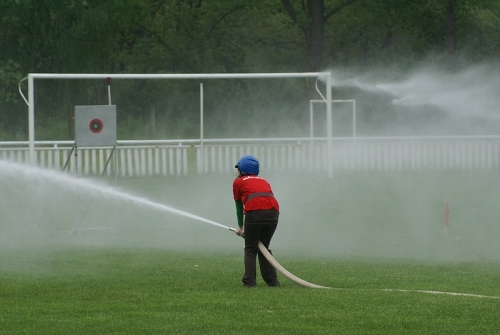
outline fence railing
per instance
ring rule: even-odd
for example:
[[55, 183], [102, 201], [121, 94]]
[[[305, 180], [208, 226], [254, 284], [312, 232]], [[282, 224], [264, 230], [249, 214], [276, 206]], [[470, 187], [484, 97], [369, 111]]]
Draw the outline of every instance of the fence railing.
[[[277, 139], [224, 139], [196, 140], [118, 141], [116, 148], [107, 147], [74, 148], [74, 141], [36, 141], [36, 160], [38, 166], [85, 175], [116, 174], [122, 176], [183, 175], [209, 173], [221, 173], [233, 171], [235, 162], [243, 155], [252, 154], [258, 157], [261, 163], [261, 170], [280, 171], [327, 171], [328, 161], [327, 143], [325, 138], [281, 138]], [[410, 137], [334, 138], [330, 157], [333, 170], [362, 170], [385, 171], [410, 170], [469, 170], [473, 169], [494, 170], [500, 168], [500, 136], [465, 136], [461, 137]], [[0, 142], [0, 159], [29, 163], [28, 142]]]

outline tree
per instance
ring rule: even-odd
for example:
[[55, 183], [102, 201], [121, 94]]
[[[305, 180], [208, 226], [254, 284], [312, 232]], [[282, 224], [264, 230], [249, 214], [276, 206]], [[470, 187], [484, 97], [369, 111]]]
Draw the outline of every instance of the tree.
[[[163, 73], [236, 72], [315, 72], [330, 68], [346, 67], [363, 71], [374, 67], [407, 70], [430, 57], [448, 62], [496, 60], [500, 49], [500, 2], [496, 0], [222, 0], [107, 0], [0, 0], [0, 121], [2, 132], [18, 139], [25, 131], [26, 106], [17, 93], [17, 83], [29, 72]], [[185, 135], [192, 130], [191, 122], [198, 109], [198, 100], [187, 92], [193, 89], [187, 81], [174, 83], [137, 81], [113, 83], [113, 100], [121, 103], [119, 122], [132, 123], [147, 117], [154, 105], [158, 119], [175, 118], [187, 124]], [[80, 104], [107, 103], [105, 81], [40, 81], [35, 92], [37, 101], [37, 138], [55, 139], [72, 138], [72, 121], [73, 105]], [[237, 95], [243, 92], [246, 98], [264, 93], [267, 105], [290, 115], [290, 110], [281, 106], [296, 103], [306, 89], [297, 84], [292, 89], [293, 95], [279, 87], [236, 81], [229, 85], [217, 84], [207, 88], [223, 97], [228, 113], [246, 108], [245, 99]], [[207, 101], [207, 106], [219, 107], [219, 100]], [[165, 123], [173, 133], [182, 128]], [[61, 135], [60, 129], [68, 129], [68, 136]], [[262, 111], [247, 111], [248, 115]], [[135, 129], [130, 126], [119, 129]]]
[[455, 54], [457, 45], [457, 35], [455, 7], [458, 0], [448, 0], [446, 6], [446, 24], [445, 41], [444, 43], [445, 49], [449, 55]]
[[[22, 100], [17, 89], [20, 77], [19, 64], [10, 59], [5, 62], [0, 60], [0, 133], [0, 139], [6, 140], [10, 137], [8, 135], [12, 136], [17, 139], [24, 139], [26, 127], [27, 116], [25, 113], [25, 117], [19, 115], [17, 111], [21, 108], [26, 106]], [[10, 129], [10, 135], [8, 132]]]
[[281, 0], [284, 8], [290, 18], [302, 35], [304, 39], [306, 47], [306, 65], [307, 71], [314, 72], [320, 71], [322, 68], [323, 53], [324, 35], [325, 24], [332, 16], [338, 13], [351, 4], [359, 0], [344, 0], [336, 3], [328, 7], [325, 7], [325, 0], [302, 0], [293, 2], [293, 0]]

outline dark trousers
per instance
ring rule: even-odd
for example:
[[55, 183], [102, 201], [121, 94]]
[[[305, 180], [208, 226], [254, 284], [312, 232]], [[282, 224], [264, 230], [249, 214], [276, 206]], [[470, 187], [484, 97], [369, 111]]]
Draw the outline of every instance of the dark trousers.
[[267, 260], [263, 254], [259, 251], [258, 247], [259, 241], [268, 249], [270, 253], [269, 246], [272, 238], [277, 227], [279, 214], [276, 210], [263, 210], [261, 211], [255, 211], [247, 212], [245, 216], [245, 224], [244, 228], [245, 234], [244, 262], [245, 266], [245, 272], [242, 281], [245, 286], [256, 286], [256, 258], [258, 257], [260, 270], [263, 280], [270, 286], [278, 286], [279, 282], [277, 278], [276, 270]]

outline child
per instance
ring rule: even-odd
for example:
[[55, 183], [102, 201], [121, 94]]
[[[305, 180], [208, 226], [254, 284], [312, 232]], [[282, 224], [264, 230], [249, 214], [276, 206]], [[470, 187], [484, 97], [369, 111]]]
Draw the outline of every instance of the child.
[[277, 227], [279, 215], [279, 205], [274, 195], [270, 185], [264, 178], [258, 177], [259, 171], [259, 162], [253, 155], [247, 155], [240, 158], [235, 166], [238, 170], [238, 176], [233, 183], [233, 192], [236, 208], [238, 227], [234, 232], [239, 236], [244, 236], [245, 242], [244, 255], [245, 273], [242, 279], [243, 286], [248, 287], [256, 287], [256, 259], [258, 254], [260, 270], [263, 280], [270, 286], [280, 286], [275, 269], [258, 249], [259, 240], [268, 249], [274, 233]]

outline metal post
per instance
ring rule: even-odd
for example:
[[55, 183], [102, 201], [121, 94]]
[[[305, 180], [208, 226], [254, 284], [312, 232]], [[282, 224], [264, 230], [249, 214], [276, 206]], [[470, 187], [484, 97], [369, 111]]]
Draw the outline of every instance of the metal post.
[[327, 114], [327, 163], [328, 177], [331, 178], [333, 177], [333, 143], [332, 136], [333, 138], [332, 123], [332, 103], [331, 80], [331, 73], [327, 73], [326, 78], [326, 92]]
[[313, 138], [313, 101], [310, 101], [310, 136], [312, 140]]
[[204, 110], [203, 99], [204, 101], [203, 94], [203, 83], [200, 83], [200, 148], [201, 152], [200, 156], [202, 169], [203, 172], [205, 170], [204, 163], [204, 149], [203, 145], [204, 133]]
[[108, 104], [110, 105], [112, 104], [111, 99], [111, 78], [109, 77], [107, 77], [106, 80], [108, 91]]
[[29, 113], [28, 117], [29, 129], [29, 161], [30, 165], [36, 165], [35, 140], [34, 117], [34, 78], [30, 73], [28, 76], [28, 105]]
[[117, 151], [117, 147], [115, 144], [114, 149], [114, 176], [115, 181], [117, 180], [118, 172], [118, 162], [117, 157], [118, 159]]
[[352, 100], [353, 104], [353, 137], [356, 137], [356, 100]]

